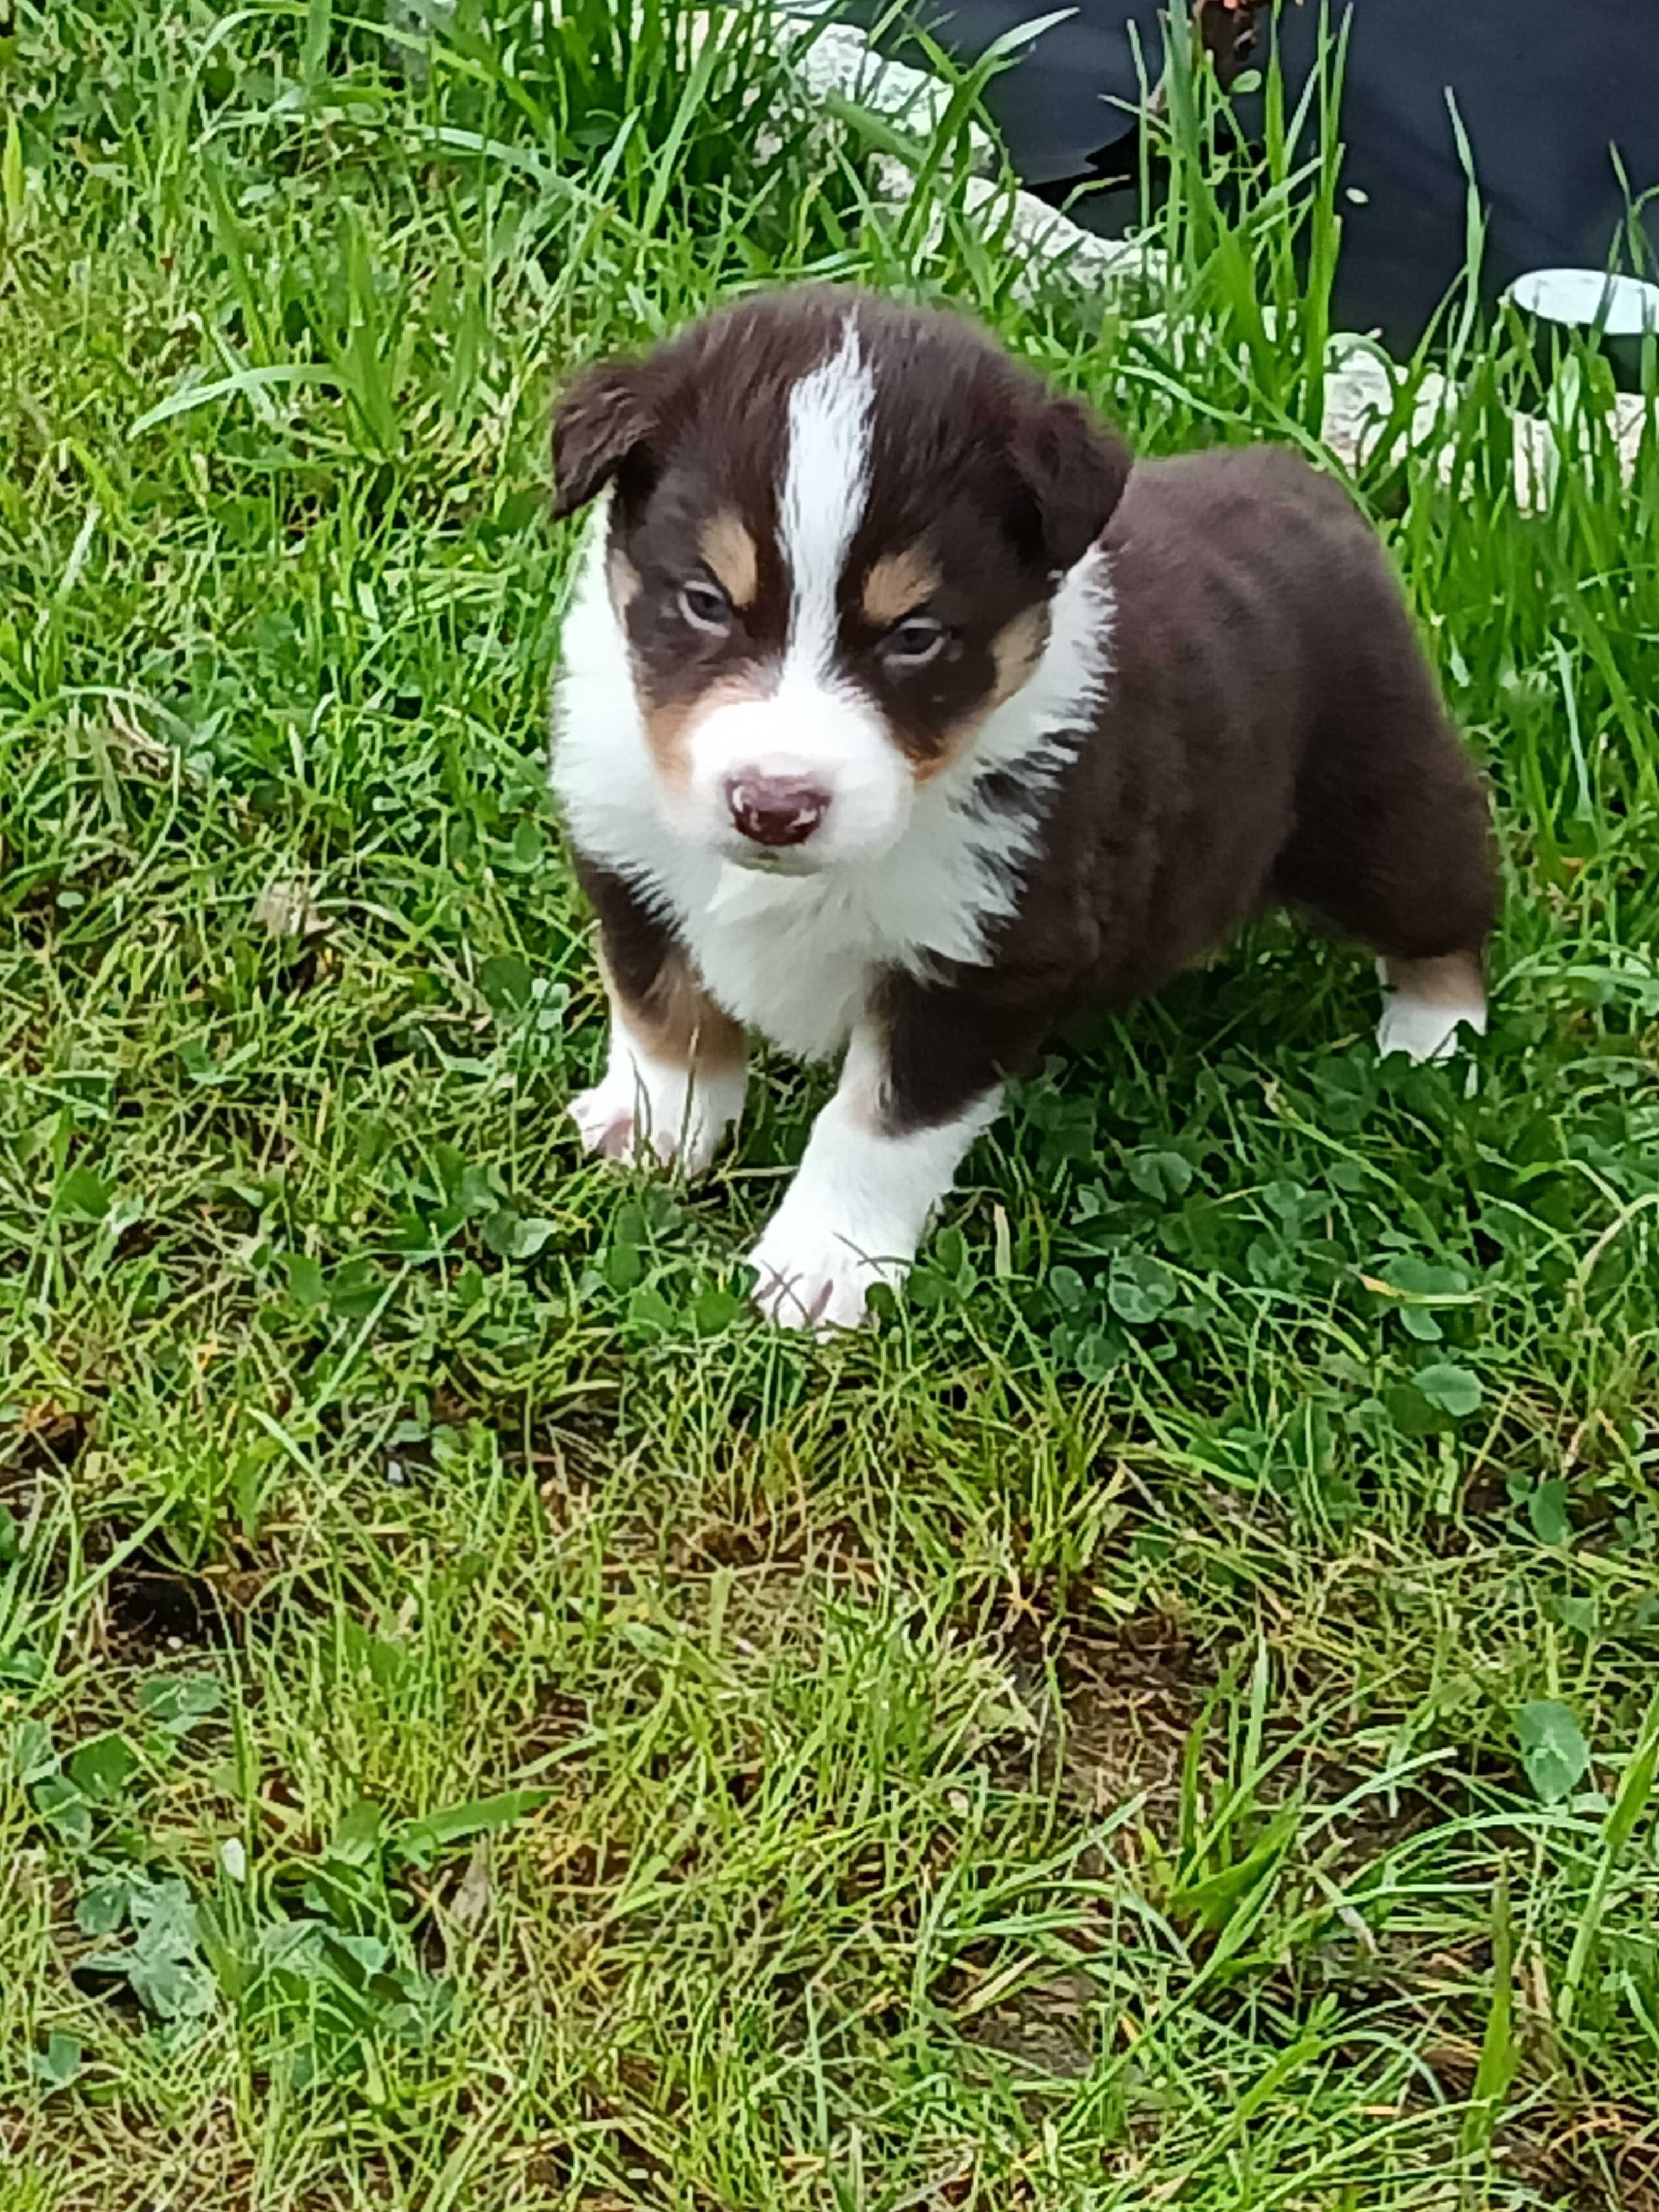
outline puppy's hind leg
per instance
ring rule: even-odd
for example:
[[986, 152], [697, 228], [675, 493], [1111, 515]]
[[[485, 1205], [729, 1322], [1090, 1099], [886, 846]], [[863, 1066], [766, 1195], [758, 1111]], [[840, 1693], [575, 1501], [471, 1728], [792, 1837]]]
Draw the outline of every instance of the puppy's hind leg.
[[1380, 697], [1353, 711], [1313, 750], [1298, 792], [1298, 825], [1276, 876], [1285, 900], [1309, 908], [1376, 953], [1385, 1000], [1376, 1035], [1381, 1053], [1403, 1052], [1416, 1062], [1445, 1060], [1455, 1051], [1461, 1029], [1483, 1034], [1486, 1024], [1484, 952], [1498, 908], [1498, 881], [1490, 811], [1480, 781], [1439, 705], [1429, 674], [1413, 655]]
[[1482, 962], [1478, 952], [1458, 952], [1425, 959], [1386, 955], [1376, 963], [1385, 996], [1376, 1030], [1378, 1052], [1383, 1056], [1402, 1051], [1415, 1063], [1438, 1062], [1454, 1056], [1462, 1028], [1483, 1036], [1486, 1027], [1486, 1002]]

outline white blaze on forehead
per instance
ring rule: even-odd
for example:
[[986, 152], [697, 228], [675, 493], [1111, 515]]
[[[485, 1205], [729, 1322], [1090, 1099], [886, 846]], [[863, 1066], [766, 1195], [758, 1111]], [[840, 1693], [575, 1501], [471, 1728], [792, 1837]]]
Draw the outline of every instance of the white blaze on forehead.
[[782, 548], [792, 580], [791, 616], [785, 662], [786, 676], [798, 672], [821, 682], [830, 676], [833, 664], [837, 586], [867, 497], [873, 377], [861, 354], [854, 319], [848, 315], [839, 349], [797, 383], [790, 397], [785, 473], [780, 505]]

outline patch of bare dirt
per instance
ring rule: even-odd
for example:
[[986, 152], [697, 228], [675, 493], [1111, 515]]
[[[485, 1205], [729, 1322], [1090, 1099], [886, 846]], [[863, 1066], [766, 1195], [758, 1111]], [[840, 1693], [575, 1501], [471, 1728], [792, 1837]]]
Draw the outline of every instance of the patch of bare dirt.
[[88, 1413], [49, 1399], [25, 1408], [14, 1427], [0, 1441], [0, 1498], [20, 1519], [32, 1509], [41, 1480], [49, 1477], [63, 1478], [70, 1473], [91, 1439], [92, 1425]]
[[1659, 2212], [1659, 2110], [1624, 2103], [1591, 2100], [1563, 2113], [1534, 2112], [1524, 2125], [1501, 2139], [1497, 2154], [1504, 2166], [1572, 2212]]
[[1007, 1641], [1016, 1688], [1040, 1728], [1039, 1764], [1049, 1779], [1057, 1778], [1079, 1809], [1096, 1818], [1140, 1796], [1156, 1826], [1177, 1800], [1184, 1747], [1215, 1677], [1212, 1663], [1178, 1623], [1162, 1613], [1147, 1613], [1110, 1628], [1064, 1616], [1046, 1617], [1038, 1601], [1023, 1601], [1010, 1620]]

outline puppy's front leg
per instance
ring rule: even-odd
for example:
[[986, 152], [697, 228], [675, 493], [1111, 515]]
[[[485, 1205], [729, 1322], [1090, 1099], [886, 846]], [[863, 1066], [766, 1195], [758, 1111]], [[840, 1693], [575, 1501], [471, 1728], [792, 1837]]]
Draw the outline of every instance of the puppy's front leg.
[[949, 1190], [957, 1168], [974, 1140], [994, 1117], [1000, 1102], [1000, 1085], [994, 1084], [941, 1121], [914, 1127], [896, 1108], [886, 1038], [872, 1024], [854, 1031], [837, 1091], [814, 1122], [801, 1164], [781, 1204], [748, 1259], [758, 1273], [755, 1300], [771, 1319], [791, 1327], [854, 1327], [865, 1318], [867, 1291], [879, 1281], [901, 1285], [933, 1210]]
[[749, 1260], [760, 1274], [755, 1297], [764, 1312], [781, 1324], [800, 1327], [854, 1326], [865, 1317], [867, 1291], [877, 1282], [901, 1285], [934, 1208], [948, 1192], [963, 1158], [1000, 1109], [1004, 1078], [1028, 1062], [1050, 1025], [1058, 1003], [1048, 979], [976, 974], [936, 984], [899, 975], [886, 978], [851, 1040], [837, 1091], [815, 1122], [798, 1173]]
[[568, 1109], [588, 1152], [632, 1162], [653, 1156], [694, 1175], [706, 1170], [723, 1138], [741, 1116], [746, 1090], [746, 1045], [743, 1030], [708, 998], [688, 957], [670, 930], [623, 878], [580, 856], [576, 871], [599, 918], [611, 1024], [606, 1066], [599, 1084], [574, 1098]]

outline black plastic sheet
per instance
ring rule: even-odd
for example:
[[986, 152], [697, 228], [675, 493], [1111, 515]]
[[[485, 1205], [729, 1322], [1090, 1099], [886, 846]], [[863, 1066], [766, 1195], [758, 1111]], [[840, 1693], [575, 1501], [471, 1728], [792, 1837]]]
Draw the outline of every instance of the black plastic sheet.
[[[1344, 186], [1364, 196], [1341, 203], [1346, 235], [1334, 306], [1342, 326], [1381, 330], [1396, 348], [1413, 345], [1464, 265], [1467, 187], [1446, 95], [1451, 89], [1471, 144], [1487, 228], [1483, 288], [1490, 298], [1524, 270], [1550, 265], [1622, 266], [1651, 276], [1659, 264], [1659, 201], [1640, 216], [1650, 265], [1620, 244], [1628, 208], [1609, 148], [1618, 146], [1634, 195], [1659, 186], [1659, 0], [1354, 0], [1342, 119]], [[1045, 32], [1024, 58], [995, 80], [988, 96], [1021, 178], [1055, 200], [1072, 185], [1123, 165], [1139, 91], [1129, 24], [1137, 26], [1145, 66], [1155, 78], [1162, 52], [1157, 0], [1080, 0], [1070, 18]], [[940, 43], [966, 59], [979, 55], [994, 39], [1049, 11], [1043, 0], [931, 0], [926, 19]], [[1277, 33], [1291, 87], [1304, 80], [1317, 40], [1317, 7], [1285, 6]], [[1075, 205], [1079, 219], [1111, 228], [1110, 203]]]

